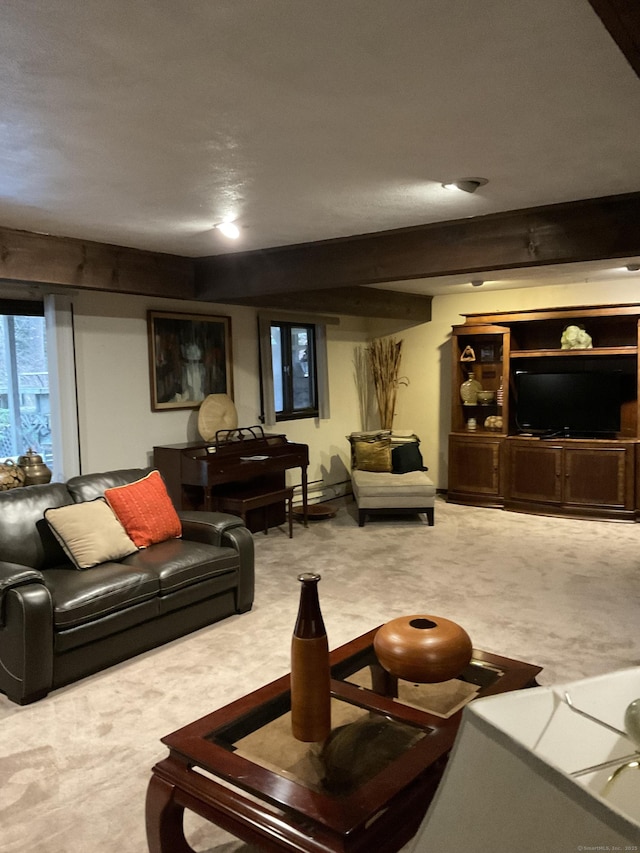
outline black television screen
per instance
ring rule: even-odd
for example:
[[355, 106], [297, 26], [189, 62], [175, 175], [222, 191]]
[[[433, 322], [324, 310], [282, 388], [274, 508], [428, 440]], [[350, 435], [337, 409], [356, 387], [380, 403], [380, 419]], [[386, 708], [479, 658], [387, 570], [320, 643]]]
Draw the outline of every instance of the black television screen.
[[587, 372], [561, 373], [517, 371], [515, 375], [516, 385], [516, 423], [519, 431], [546, 434], [557, 434], [590, 437], [615, 434], [620, 431], [620, 409], [622, 397], [621, 373]]

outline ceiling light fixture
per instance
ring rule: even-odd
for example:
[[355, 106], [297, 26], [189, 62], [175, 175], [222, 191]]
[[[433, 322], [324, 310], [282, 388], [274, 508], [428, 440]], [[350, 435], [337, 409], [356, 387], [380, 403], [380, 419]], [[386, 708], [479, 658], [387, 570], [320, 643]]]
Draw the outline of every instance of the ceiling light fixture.
[[640, 263], [632, 263], [626, 265], [626, 269], [630, 272], [634, 272], [640, 270]]
[[471, 280], [471, 285], [474, 287], [479, 287], [483, 285], [484, 284], [484, 280], [477, 279], [475, 280]]
[[225, 221], [214, 226], [214, 228], [220, 231], [223, 235], [229, 239], [237, 239], [240, 235], [240, 231], [238, 227], [234, 222], [230, 221]]
[[489, 179], [477, 177], [469, 178], [456, 179], [456, 181], [442, 184], [443, 188], [450, 190], [454, 190], [463, 191], [469, 193], [475, 193], [478, 188], [487, 184]]

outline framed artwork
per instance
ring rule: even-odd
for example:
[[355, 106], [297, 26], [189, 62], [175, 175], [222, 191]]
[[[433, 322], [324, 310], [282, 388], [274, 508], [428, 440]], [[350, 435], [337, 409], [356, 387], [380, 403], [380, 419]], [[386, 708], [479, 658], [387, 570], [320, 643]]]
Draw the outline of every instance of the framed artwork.
[[480, 348], [480, 362], [494, 362], [496, 353], [495, 352], [495, 347], [493, 343], [483, 343]]
[[148, 311], [148, 328], [151, 398], [151, 410], [156, 411], [197, 408], [207, 395], [217, 393], [226, 393], [233, 399], [231, 343], [231, 318], [226, 316], [216, 316]]

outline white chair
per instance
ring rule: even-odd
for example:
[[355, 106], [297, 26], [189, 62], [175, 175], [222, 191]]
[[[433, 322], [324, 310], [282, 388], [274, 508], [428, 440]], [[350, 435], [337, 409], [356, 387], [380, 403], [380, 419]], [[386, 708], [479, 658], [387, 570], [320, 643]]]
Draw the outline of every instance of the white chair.
[[352, 448], [352, 488], [358, 509], [360, 527], [364, 526], [367, 516], [425, 513], [429, 526], [434, 526], [434, 507], [436, 488], [426, 472], [419, 449], [419, 438], [413, 433], [393, 433], [389, 431], [378, 431], [371, 433], [353, 433], [348, 437]]

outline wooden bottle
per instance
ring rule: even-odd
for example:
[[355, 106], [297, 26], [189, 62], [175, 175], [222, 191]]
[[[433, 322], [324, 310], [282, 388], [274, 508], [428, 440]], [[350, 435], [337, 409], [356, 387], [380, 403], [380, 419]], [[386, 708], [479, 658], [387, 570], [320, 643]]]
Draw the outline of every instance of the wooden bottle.
[[330, 709], [330, 675], [328, 641], [319, 603], [318, 584], [321, 578], [319, 574], [305, 573], [298, 576], [301, 586], [299, 609], [292, 639], [291, 652], [291, 710], [292, 734], [298, 740], [305, 742], [322, 742], [329, 736], [331, 728]]

